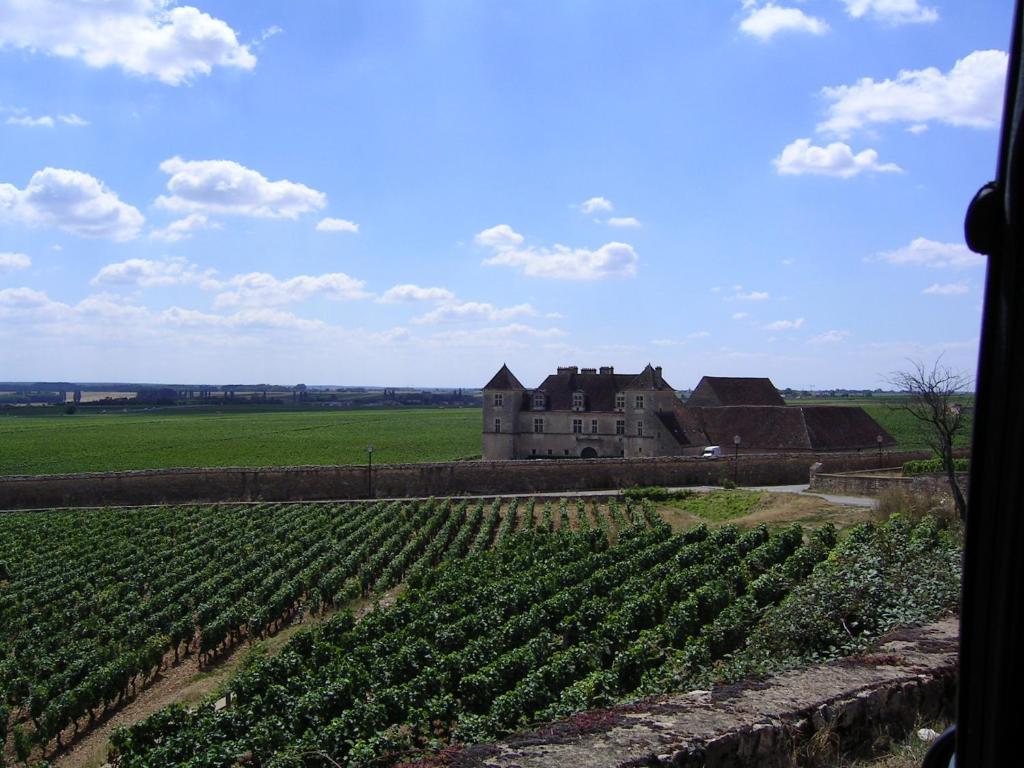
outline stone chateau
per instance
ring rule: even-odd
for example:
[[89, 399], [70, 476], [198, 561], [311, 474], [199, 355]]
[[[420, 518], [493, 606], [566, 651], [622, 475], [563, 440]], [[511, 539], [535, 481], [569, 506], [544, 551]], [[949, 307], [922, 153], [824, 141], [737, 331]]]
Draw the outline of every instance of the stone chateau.
[[612, 366], [597, 368], [560, 367], [533, 390], [525, 388], [505, 364], [483, 388], [483, 459], [488, 460], [543, 458], [589, 458], [699, 455], [705, 445], [718, 445], [731, 454], [735, 436], [740, 436], [740, 451], [828, 451], [876, 449], [896, 443], [862, 408], [843, 406], [787, 406], [768, 378], [703, 377], [685, 405], [662, 376], [662, 368], [648, 364], [639, 374], [617, 374]]

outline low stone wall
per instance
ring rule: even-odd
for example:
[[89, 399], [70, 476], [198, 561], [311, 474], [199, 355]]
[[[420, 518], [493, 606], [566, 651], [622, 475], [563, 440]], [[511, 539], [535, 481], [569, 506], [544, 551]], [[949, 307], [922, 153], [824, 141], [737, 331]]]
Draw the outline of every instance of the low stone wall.
[[[694, 456], [639, 459], [551, 460], [489, 462], [481, 461], [411, 464], [374, 465], [371, 476], [365, 465], [253, 468], [178, 469], [60, 475], [0, 477], [0, 509], [24, 509], [69, 506], [102, 506], [231, 501], [287, 501], [366, 498], [371, 494], [377, 498], [461, 495], [486, 495], [619, 489], [623, 487], [716, 485], [735, 476], [741, 485], [775, 485], [808, 483], [811, 464], [821, 463], [823, 471], [838, 472], [879, 467], [879, 458], [876, 452], [843, 453], [741, 454], [738, 459], [705, 460]], [[923, 452], [888, 452], [883, 460], [886, 465], [926, 457]]]
[[[906, 477], [869, 472], [824, 473], [811, 468], [809, 491], [838, 495], [876, 497], [887, 491], [893, 490], [915, 495], [944, 496], [951, 494], [946, 475], [929, 474]], [[956, 474], [958, 484], [966, 497], [968, 489], [968, 473], [962, 472]], [[900, 468], [893, 468], [891, 472], [898, 472]]]
[[471, 746], [453, 756], [448, 764], [461, 768], [543, 768], [584, 765], [594, 768], [639, 768], [646, 765], [679, 768], [733, 768], [737, 766], [789, 768], [838, 764], [840, 755], [863, 755], [885, 736], [898, 739], [910, 731], [920, 719], [953, 718], [957, 676], [958, 621], [953, 617], [934, 624], [896, 632], [883, 639], [871, 652], [832, 663], [786, 673], [763, 681], [653, 699], [588, 713], [494, 744]]

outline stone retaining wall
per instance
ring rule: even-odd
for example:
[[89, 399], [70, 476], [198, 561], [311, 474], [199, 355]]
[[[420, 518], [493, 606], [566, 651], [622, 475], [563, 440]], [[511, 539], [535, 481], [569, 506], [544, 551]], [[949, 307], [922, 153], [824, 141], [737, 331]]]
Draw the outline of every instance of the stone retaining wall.
[[[735, 476], [741, 485], [774, 485], [808, 483], [810, 465], [821, 462], [823, 470], [836, 472], [879, 467], [879, 455], [874, 452], [841, 453], [741, 454], [737, 462], [732, 458], [709, 460], [692, 457], [624, 459], [507, 461], [495, 462], [477, 461], [411, 464], [374, 465], [371, 478], [367, 466], [353, 465], [256, 468], [177, 469], [59, 475], [0, 477], [0, 509], [23, 509], [68, 506], [101, 506], [230, 501], [287, 501], [366, 498], [371, 492], [374, 497], [408, 497], [509, 494], [617, 489], [626, 487], [716, 485]], [[927, 456], [921, 452], [888, 452], [882, 462], [887, 465]]]
[[[810, 490], [814, 492], [839, 495], [875, 497], [886, 491], [895, 490], [915, 495], [944, 496], [951, 494], [946, 476], [931, 474], [906, 477], [868, 472], [824, 473], [816, 470], [812, 466], [810, 476]], [[962, 472], [955, 474], [959, 485], [966, 498], [968, 489], [968, 473]], [[898, 472], [900, 468], [894, 468], [892, 472]]]
[[448, 762], [458, 768], [549, 768], [586, 765], [592, 768], [629, 768], [647, 766], [682, 768], [734, 768], [739, 765], [772, 768], [835, 765], [840, 754], [862, 755], [883, 738], [901, 738], [921, 720], [953, 717], [957, 676], [958, 620], [954, 616], [931, 625], [892, 633], [866, 654], [779, 675], [764, 681], [659, 698], [581, 715], [496, 744], [468, 747]]

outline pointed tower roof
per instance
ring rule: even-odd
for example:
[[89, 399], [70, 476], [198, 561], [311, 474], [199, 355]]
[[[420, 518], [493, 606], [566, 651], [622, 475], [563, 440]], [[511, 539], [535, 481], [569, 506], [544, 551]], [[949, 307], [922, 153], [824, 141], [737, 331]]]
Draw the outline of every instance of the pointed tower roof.
[[661, 368], [655, 368], [649, 362], [641, 373], [636, 376], [624, 389], [653, 390], [672, 389], [663, 378], [661, 374]]
[[501, 390], [525, 390], [525, 388], [504, 363], [499, 370], [485, 386], [483, 389], [488, 390], [494, 389]]

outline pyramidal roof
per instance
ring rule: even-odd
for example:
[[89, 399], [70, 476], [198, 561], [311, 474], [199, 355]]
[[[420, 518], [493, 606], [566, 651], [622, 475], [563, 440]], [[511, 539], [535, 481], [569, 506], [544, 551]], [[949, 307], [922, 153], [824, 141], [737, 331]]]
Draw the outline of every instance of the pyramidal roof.
[[504, 363], [499, 370], [485, 386], [483, 389], [514, 390], [525, 390], [525, 388]]
[[653, 390], [672, 389], [662, 377], [660, 373], [660, 369], [655, 369], [649, 362], [644, 370], [633, 379], [625, 389], [636, 389]]

